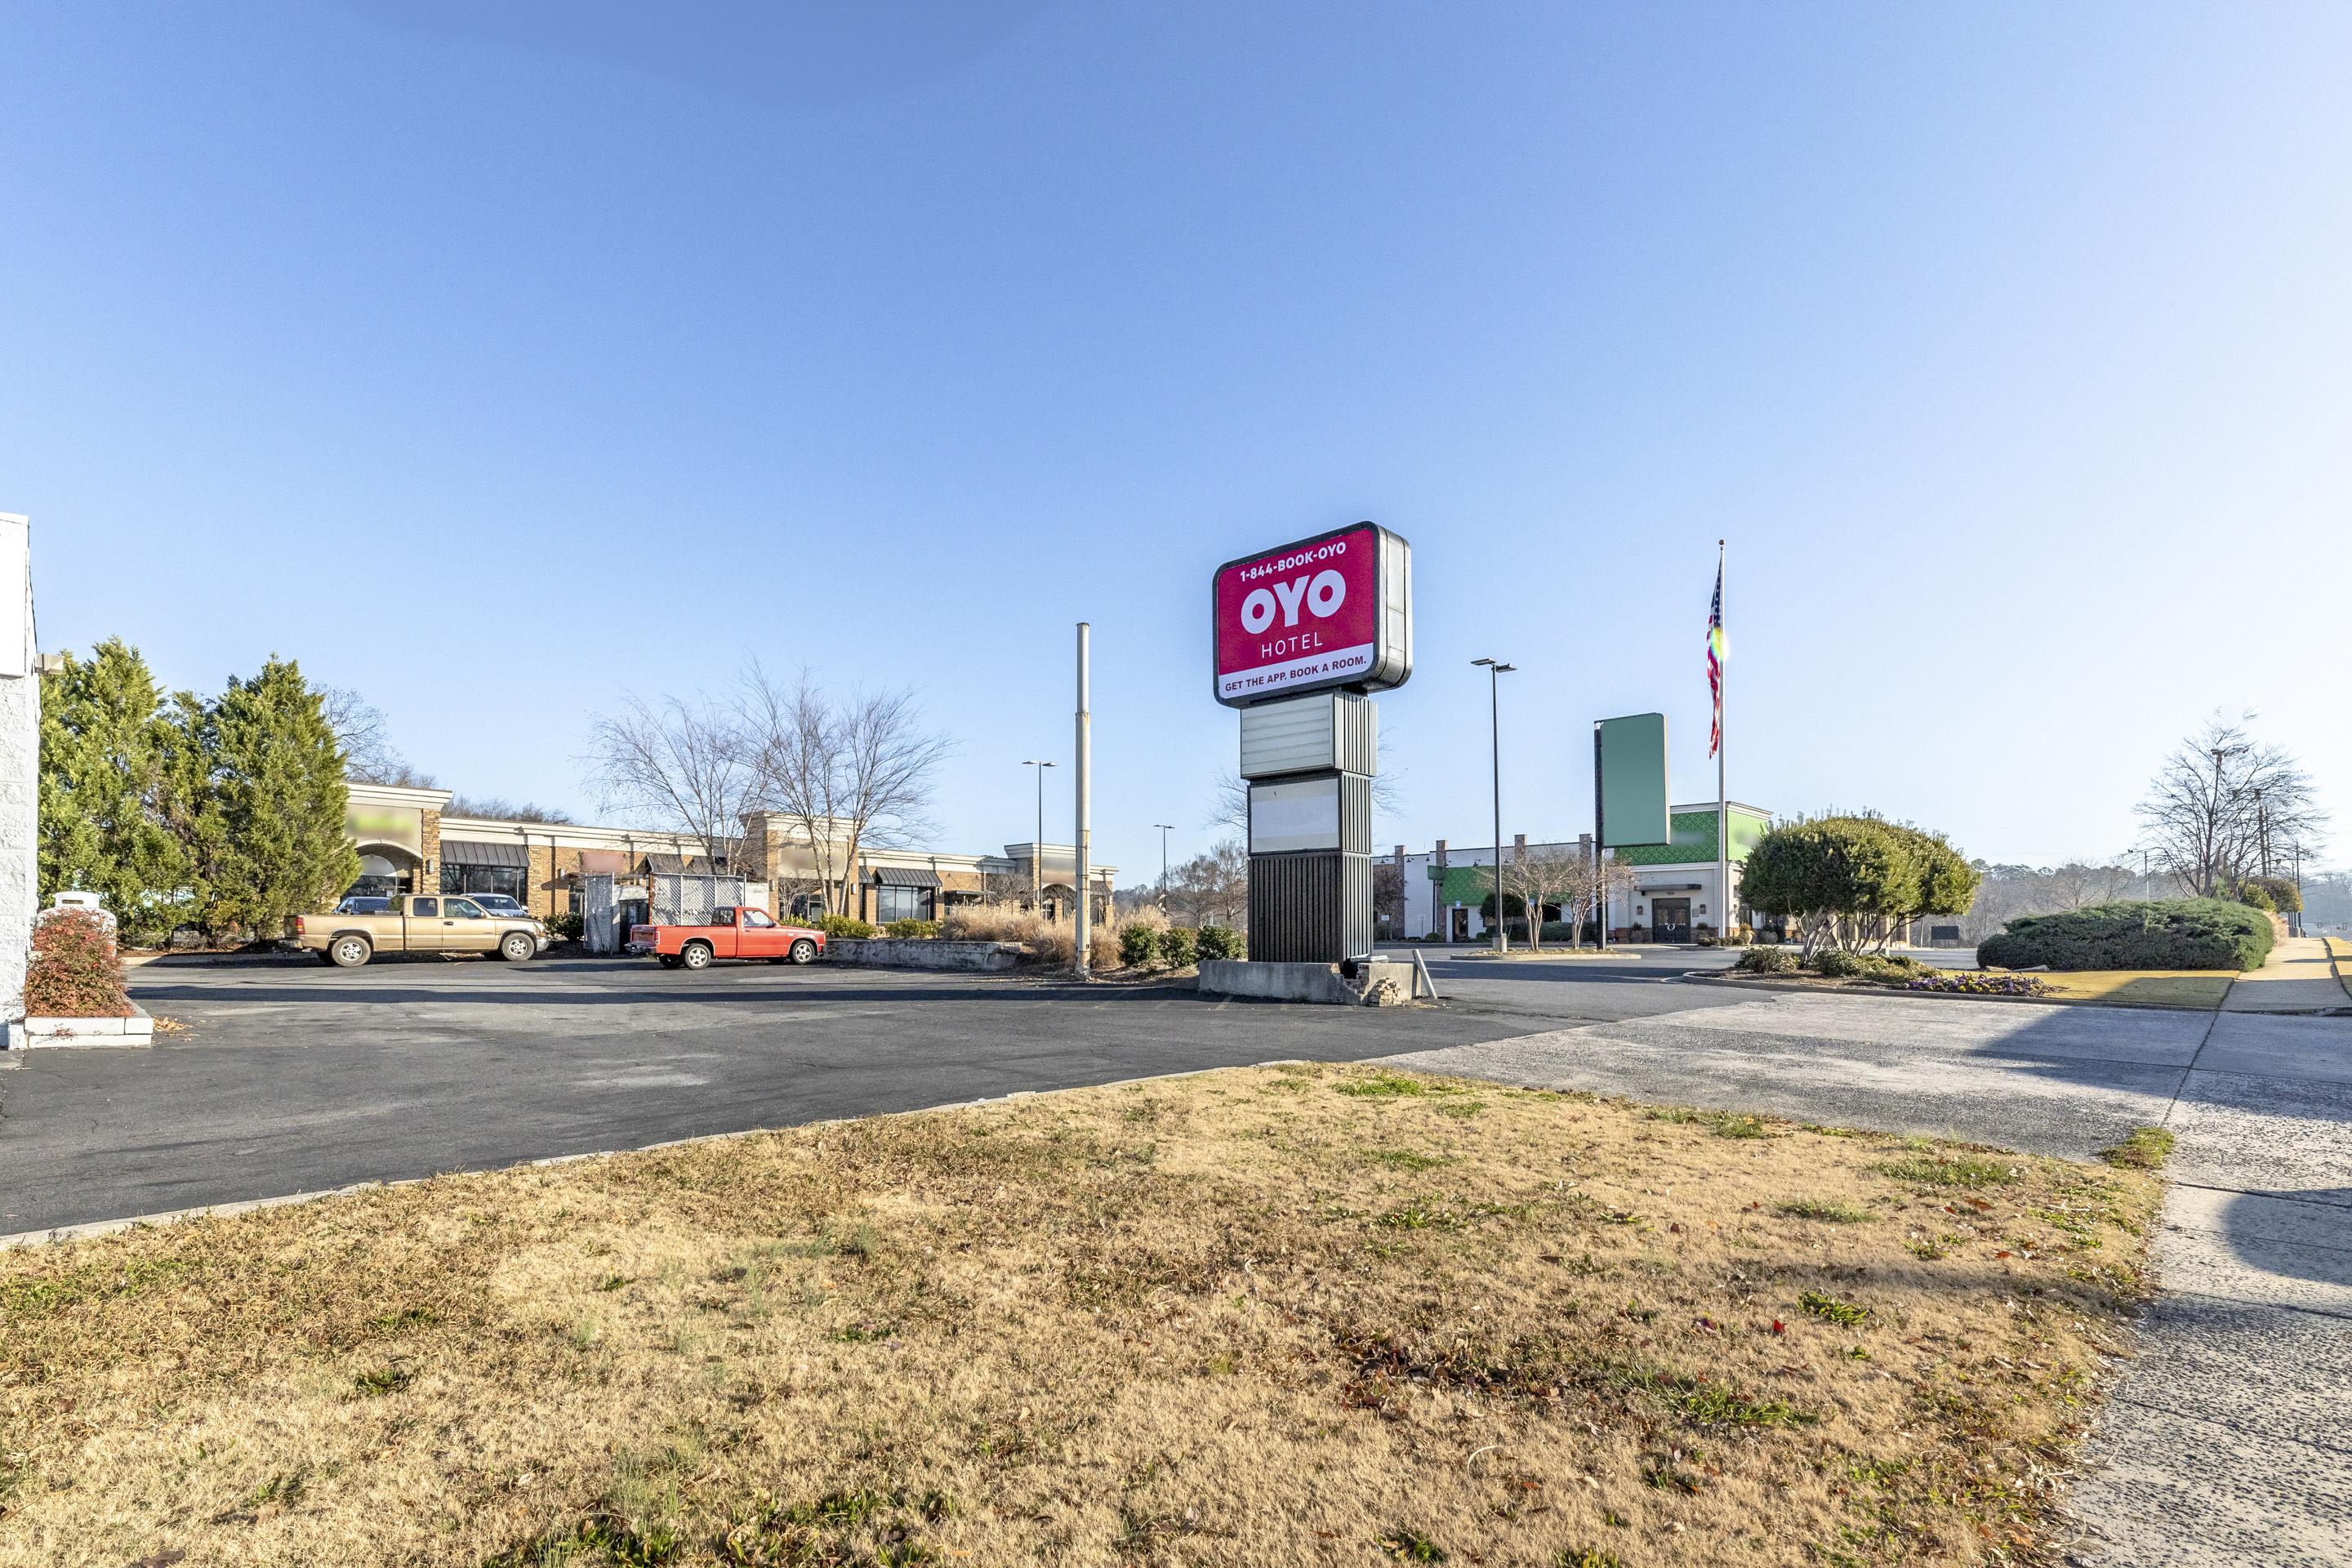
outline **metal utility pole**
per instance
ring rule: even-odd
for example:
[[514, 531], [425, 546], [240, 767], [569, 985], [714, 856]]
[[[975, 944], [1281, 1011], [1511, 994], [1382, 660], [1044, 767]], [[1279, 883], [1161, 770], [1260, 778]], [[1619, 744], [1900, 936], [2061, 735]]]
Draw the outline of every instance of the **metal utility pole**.
[[2266, 879], [2270, 877], [2272, 870], [2266, 809], [2263, 791], [2257, 788], [2253, 793], [2257, 806], [2258, 836], [2258, 851], [2261, 875]]
[[1090, 904], [1090, 623], [1079, 622], [1076, 627], [1076, 901], [1075, 971], [1080, 980], [1089, 975]]
[[1036, 760], [1024, 760], [1022, 764], [1036, 768], [1037, 793], [1036, 821], [1036, 833], [1033, 847], [1033, 910], [1042, 916], [1042, 858], [1044, 847], [1043, 830], [1043, 771], [1056, 764], [1051, 762]]
[[1160, 906], [1164, 916], [1166, 909], [1166, 899], [1169, 873], [1168, 834], [1174, 825], [1156, 824], [1152, 825], [1162, 833], [1162, 870], [1160, 881]]
[[[1727, 658], [1719, 653], [1717, 661], [1716, 721], [1716, 751], [1718, 771], [1717, 887], [1719, 907], [1715, 926], [1719, 939], [1728, 939], [1737, 921], [1730, 874], [1726, 752], [1727, 749], [1725, 718], [1724, 689], [1727, 682]], [[1724, 574], [1724, 541], [1718, 540], [1718, 562], [1717, 603], [1719, 612]]]
[[1475, 667], [1487, 668], [1490, 674], [1490, 716], [1492, 734], [1494, 817], [1494, 880], [1496, 909], [1495, 914], [1495, 945], [1497, 952], [1508, 952], [1503, 876], [1499, 759], [1499, 674], [1514, 672], [1516, 666], [1484, 658], [1472, 661]]

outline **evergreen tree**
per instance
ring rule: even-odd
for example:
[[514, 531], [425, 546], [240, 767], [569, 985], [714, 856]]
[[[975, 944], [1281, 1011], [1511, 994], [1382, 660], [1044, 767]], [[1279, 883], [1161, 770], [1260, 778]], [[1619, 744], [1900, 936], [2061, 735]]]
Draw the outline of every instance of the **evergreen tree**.
[[39, 792], [39, 883], [45, 893], [73, 888], [100, 893], [128, 941], [154, 942], [194, 911], [191, 861], [164, 817], [163, 781], [171, 727], [163, 715], [160, 691], [141, 653], [116, 637], [99, 644], [87, 660], [68, 656], [65, 671], [45, 682], [42, 703]]
[[[208, 925], [269, 940], [280, 934], [289, 916], [328, 907], [359, 875], [359, 858], [346, 836], [345, 757], [316, 691], [306, 684], [296, 663], [273, 658], [249, 681], [232, 678], [221, 697], [200, 713], [192, 756], [175, 758], [172, 779], [184, 828], [200, 856], [210, 900]], [[193, 698], [179, 700], [184, 719], [195, 717]], [[206, 787], [200, 797], [194, 793], [200, 761]]]

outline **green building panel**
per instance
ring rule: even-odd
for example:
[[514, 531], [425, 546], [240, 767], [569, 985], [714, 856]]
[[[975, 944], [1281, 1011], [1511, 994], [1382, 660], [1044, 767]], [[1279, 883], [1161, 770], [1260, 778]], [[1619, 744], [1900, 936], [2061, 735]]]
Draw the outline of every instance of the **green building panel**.
[[[1671, 815], [1671, 840], [1667, 845], [1622, 847], [1614, 852], [1619, 860], [1629, 865], [1646, 866], [1713, 862], [1717, 854], [1717, 812], [1711, 808], [1700, 811], [1676, 812]], [[1769, 827], [1769, 818], [1735, 808], [1731, 812], [1729, 858], [1734, 863], [1742, 862]]]
[[[1670, 822], [1671, 840], [1667, 845], [1618, 848], [1612, 852], [1620, 862], [1634, 866], [1712, 863], [1716, 854], [1716, 811], [1711, 809], [1672, 813]], [[1427, 868], [1431, 881], [1437, 883], [1436, 904], [1442, 908], [1458, 905], [1476, 908], [1494, 892], [1493, 870], [1485, 865], [1456, 865], [1441, 869], [1433, 864]], [[1742, 863], [1771, 825], [1769, 816], [1735, 806], [1731, 810], [1730, 859]]]

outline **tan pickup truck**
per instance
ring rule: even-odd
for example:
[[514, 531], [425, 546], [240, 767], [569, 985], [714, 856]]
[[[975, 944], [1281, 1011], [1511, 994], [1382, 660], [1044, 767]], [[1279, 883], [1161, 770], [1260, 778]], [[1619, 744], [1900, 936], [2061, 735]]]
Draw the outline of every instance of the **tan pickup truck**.
[[341, 967], [360, 967], [380, 953], [494, 953], [509, 962], [523, 962], [544, 951], [551, 940], [545, 926], [536, 919], [494, 916], [463, 895], [404, 895], [391, 900], [387, 912], [377, 914], [327, 913], [299, 916], [294, 919], [292, 939], [296, 946], [317, 952], [322, 961]]

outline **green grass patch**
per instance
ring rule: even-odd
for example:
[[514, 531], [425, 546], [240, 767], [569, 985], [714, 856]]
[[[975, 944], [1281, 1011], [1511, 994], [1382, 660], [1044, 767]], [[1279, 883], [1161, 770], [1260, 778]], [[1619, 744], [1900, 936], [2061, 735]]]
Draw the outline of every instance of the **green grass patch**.
[[1868, 1210], [1841, 1200], [1799, 1197], [1782, 1201], [1775, 1205], [1775, 1212], [1787, 1216], [1843, 1224], [1864, 1223], [1874, 1217]]
[[1402, 1075], [1381, 1073], [1366, 1077], [1348, 1079], [1337, 1085], [1338, 1092], [1347, 1096], [1368, 1099], [1418, 1097], [1429, 1092], [1427, 1087], [1418, 1080]]
[[1425, 1154], [1407, 1150], [1381, 1150], [1372, 1152], [1370, 1157], [1376, 1164], [1419, 1173], [1451, 1163], [1449, 1157]]
[[1799, 1300], [1801, 1307], [1811, 1315], [1843, 1326], [1856, 1326], [1871, 1316], [1870, 1309], [1819, 1291], [1807, 1291], [1801, 1294]]
[[1412, 1529], [1391, 1529], [1381, 1537], [1380, 1543], [1382, 1550], [1401, 1561], [1418, 1563], [1442, 1563], [1448, 1560], [1448, 1554], [1424, 1533]]
[[354, 1390], [359, 1397], [376, 1397], [398, 1392], [407, 1387], [414, 1380], [415, 1374], [404, 1367], [388, 1365], [384, 1367], [357, 1374], [353, 1380]]
[[2176, 1142], [2175, 1134], [2168, 1130], [2155, 1126], [2141, 1126], [2134, 1129], [2121, 1143], [2100, 1152], [2100, 1158], [2115, 1167], [2137, 1170], [2155, 1170], [2160, 1168], [2172, 1152]]
[[1976, 1157], [1920, 1155], [1881, 1164], [1876, 1169], [1894, 1179], [1927, 1185], [1976, 1189], [2016, 1182], [2021, 1170], [2000, 1161]]
[[1687, 1421], [1704, 1426], [1782, 1427], [1812, 1425], [1819, 1417], [1778, 1399], [1752, 1399], [1724, 1384], [1703, 1377], [1668, 1372], [1635, 1363], [1612, 1368], [1609, 1380], [1620, 1386], [1645, 1394]]
[[1695, 1110], [1687, 1108], [1665, 1108], [1647, 1113], [1650, 1120], [1683, 1124], [1695, 1124], [1706, 1127], [1717, 1136], [1733, 1139], [1787, 1137], [1793, 1125], [1781, 1119], [1753, 1114]]
[[184, 1258], [131, 1258], [119, 1265], [85, 1267], [46, 1277], [10, 1281], [0, 1287], [0, 1316], [15, 1317], [51, 1311], [86, 1301], [127, 1302], [174, 1285], [198, 1270], [196, 1261]]

